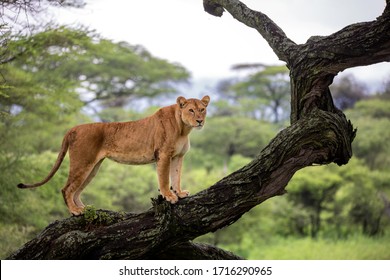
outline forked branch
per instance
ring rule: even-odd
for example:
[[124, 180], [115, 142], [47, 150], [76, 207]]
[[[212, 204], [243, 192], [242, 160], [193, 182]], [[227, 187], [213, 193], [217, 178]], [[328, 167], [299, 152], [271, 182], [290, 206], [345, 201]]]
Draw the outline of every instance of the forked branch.
[[255, 11], [249, 8], [239, 0], [204, 0], [204, 7], [206, 11], [215, 16], [222, 16], [223, 12], [225, 8], [234, 18], [248, 26], [257, 30], [268, 43], [280, 60], [284, 61], [288, 63], [289, 55], [297, 45], [294, 42], [288, 38], [282, 29], [266, 15], [258, 11]]
[[[390, 61], [390, 14], [389, 1], [386, 1], [387, 4], [383, 13], [374, 21], [350, 25], [339, 31], [328, 36], [315, 36], [310, 38], [306, 44], [298, 45], [288, 38], [281, 28], [266, 15], [259, 11], [255, 11], [249, 8], [239, 0], [204, 0], [204, 7], [206, 11], [213, 15], [222, 16], [224, 10], [228, 11], [234, 18], [248, 26], [257, 30], [268, 43], [277, 55], [279, 59], [286, 62], [288, 66], [296, 66], [307, 59], [315, 59], [320, 61], [324, 70], [336, 75], [339, 72], [351, 67], [368, 65], [385, 61]], [[337, 60], [339, 62], [334, 65]]]
[[292, 89], [291, 108], [291, 123], [295, 122], [317, 108], [331, 112], [338, 112], [333, 103], [329, 88], [334, 78], [339, 72], [352, 67], [369, 65], [390, 60], [390, 12], [388, 0], [384, 12], [374, 21], [355, 24], [350, 25], [335, 33], [328, 36], [312, 36], [305, 44], [297, 45], [289, 39], [281, 29], [267, 16], [260, 12], [251, 10], [239, 0], [204, 0], [205, 10], [212, 14], [222, 15], [222, 10], [227, 10], [237, 20], [257, 30], [268, 43], [281, 60], [286, 62], [290, 72]]

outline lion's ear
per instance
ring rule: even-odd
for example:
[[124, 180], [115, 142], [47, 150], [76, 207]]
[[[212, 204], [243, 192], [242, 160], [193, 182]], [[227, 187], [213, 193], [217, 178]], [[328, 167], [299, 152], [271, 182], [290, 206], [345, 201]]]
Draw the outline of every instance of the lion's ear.
[[210, 101], [210, 97], [207, 95], [205, 96], [201, 99], [201, 100], [203, 104], [207, 107]]
[[181, 96], [179, 96], [176, 101], [180, 108], [182, 108], [186, 105], [187, 101], [186, 98], [185, 98]]

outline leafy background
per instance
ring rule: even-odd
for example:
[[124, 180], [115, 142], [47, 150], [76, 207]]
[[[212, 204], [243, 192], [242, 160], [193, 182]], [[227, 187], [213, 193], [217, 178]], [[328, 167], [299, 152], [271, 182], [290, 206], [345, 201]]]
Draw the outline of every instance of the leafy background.
[[[69, 163], [67, 158], [53, 179], [43, 187], [31, 190], [21, 190], [15, 187], [19, 182], [38, 182], [48, 173], [55, 161], [64, 133], [73, 126], [82, 123], [101, 121], [125, 121], [138, 119], [153, 113], [158, 107], [175, 102], [177, 95], [185, 95], [183, 89], [189, 87], [191, 74], [183, 66], [154, 56], [143, 46], [134, 46], [126, 42], [113, 42], [83, 27], [72, 28], [61, 26], [42, 27], [30, 34], [11, 32], [9, 25], [1, 25], [0, 94], [0, 258], [4, 258], [37, 234], [50, 223], [69, 216], [60, 191], [66, 180]], [[337, 79], [331, 89], [336, 105], [343, 109], [359, 132], [353, 144], [354, 157], [347, 166], [340, 167], [334, 165], [309, 167], [297, 172], [287, 187], [287, 195], [273, 198], [253, 209], [231, 226], [217, 232], [200, 237], [198, 241], [217, 245], [249, 259], [390, 259], [390, 143], [390, 79], [384, 81], [380, 89], [374, 90], [352, 76], [344, 75]], [[194, 193], [206, 188], [218, 180], [249, 162], [289, 122], [289, 81], [287, 69], [283, 66], [259, 65], [243, 75], [216, 81], [211, 93], [212, 99], [206, 126], [202, 132], [194, 131], [191, 136], [191, 149], [186, 157], [183, 172], [183, 186]], [[158, 195], [155, 165], [137, 166], [125, 166], [106, 160], [95, 178], [83, 194], [83, 201], [98, 208], [138, 212], [151, 208], [150, 198]], [[242, 69], [245, 65], [235, 66]]]

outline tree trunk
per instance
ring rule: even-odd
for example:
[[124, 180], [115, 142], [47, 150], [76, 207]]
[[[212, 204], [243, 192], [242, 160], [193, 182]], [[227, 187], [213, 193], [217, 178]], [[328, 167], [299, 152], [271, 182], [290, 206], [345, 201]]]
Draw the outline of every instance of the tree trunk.
[[389, 5], [376, 21], [351, 25], [327, 37], [311, 37], [306, 44], [298, 45], [291, 41], [277, 25], [264, 14], [250, 9], [237, 0], [204, 0], [205, 11], [221, 17], [225, 9], [236, 19], [257, 30], [263, 36], [280, 59], [286, 62], [290, 70], [292, 97], [291, 125], [279, 133], [259, 154], [252, 162], [224, 178], [202, 192], [181, 200], [173, 206], [160, 198], [152, 200], [153, 208], [145, 212], [137, 214], [128, 213], [122, 214], [101, 210], [92, 215], [93, 219], [88, 219], [88, 215], [73, 217], [52, 223], [39, 235], [10, 256], [9, 259], [142, 259], [177, 258], [211, 259], [224, 258], [229, 259], [240, 258], [233, 254], [212, 246], [191, 243], [194, 238], [230, 225], [236, 221], [247, 211], [271, 197], [284, 194], [286, 185], [297, 170], [315, 164], [328, 164], [333, 162], [339, 165], [346, 164], [352, 156], [351, 144], [356, 132], [343, 113], [334, 106], [329, 87], [337, 73], [347, 68], [390, 60], [390, 26]]

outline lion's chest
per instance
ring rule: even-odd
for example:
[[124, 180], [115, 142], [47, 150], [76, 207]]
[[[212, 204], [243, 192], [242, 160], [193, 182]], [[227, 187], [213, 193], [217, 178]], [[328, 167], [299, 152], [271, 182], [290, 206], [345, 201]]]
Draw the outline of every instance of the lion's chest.
[[188, 151], [190, 147], [190, 143], [188, 137], [186, 136], [184, 137], [180, 137], [176, 143], [174, 148], [174, 152], [173, 157], [178, 156], [182, 156]]

